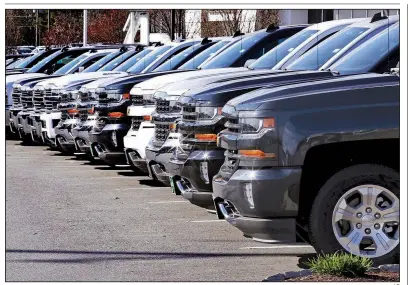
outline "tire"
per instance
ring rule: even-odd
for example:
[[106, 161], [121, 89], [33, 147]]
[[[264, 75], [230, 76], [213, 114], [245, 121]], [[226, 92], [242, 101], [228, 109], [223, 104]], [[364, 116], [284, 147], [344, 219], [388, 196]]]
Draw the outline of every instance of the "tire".
[[[338, 202], [341, 201], [346, 193], [352, 193], [354, 187], [362, 185], [373, 185], [379, 188], [374, 187], [375, 190], [384, 188], [398, 198], [398, 209], [399, 207], [399, 196], [400, 192], [399, 185], [399, 173], [385, 166], [369, 164], [360, 164], [343, 169], [332, 176], [322, 187], [314, 200], [309, 221], [309, 234], [311, 243], [318, 253], [333, 253], [338, 251], [349, 252], [341, 245], [336, 236], [338, 232], [335, 235], [334, 228], [338, 225], [332, 220], [334, 217], [333, 212]], [[394, 263], [399, 263], [399, 239], [393, 244], [397, 244], [394, 248], [390, 247], [390, 251], [386, 251], [383, 255], [371, 258], [375, 264]], [[357, 230], [357, 226], [361, 227], [361, 223], [355, 227], [350, 227], [351, 230], [360, 231], [364, 237], [362, 230]], [[364, 220], [362, 227], [366, 227], [366, 220]], [[359, 206], [357, 212], [365, 208]], [[373, 214], [378, 210], [374, 207]], [[370, 215], [364, 212], [364, 216]], [[351, 215], [352, 219], [358, 219]], [[373, 237], [376, 232], [372, 231]], [[372, 193], [372, 188], [368, 193]], [[378, 199], [374, 199], [376, 204]], [[360, 256], [365, 254], [356, 254]], [[370, 219], [369, 223], [373, 223]]]

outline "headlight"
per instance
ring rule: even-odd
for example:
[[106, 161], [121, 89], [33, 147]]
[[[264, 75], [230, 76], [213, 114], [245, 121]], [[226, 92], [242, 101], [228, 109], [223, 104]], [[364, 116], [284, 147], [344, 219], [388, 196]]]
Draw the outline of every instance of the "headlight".
[[51, 89], [51, 94], [55, 96], [56, 95], [60, 95], [58, 94], [63, 93], [63, 89], [57, 88], [53, 88], [55, 89]]
[[152, 101], [153, 97], [154, 90], [150, 89], [143, 89], [139, 87], [135, 87], [130, 91], [130, 95], [138, 96], [142, 96], [144, 100], [151, 101]]
[[272, 118], [250, 118], [243, 117], [239, 118], [239, 123], [242, 127], [242, 133], [254, 133], [258, 132], [262, 129], [271, 129], [275, 128], [275, 118], [271, 117]]
[[242, 132], [245, 133], [253, 133], [257, 132], [261, 129], [263, 121], [262, 119], [256, 118], [240, 118], [239, 121], [239, 123], [242, 127]]
[[72, 90], [74, 91], [70, 91], [69, 94], [71, 100], [77, 100], [79, 96], [79, 90]]
[[121, 100], [123, 94], [117, 90], [107, 90], [107, 98], [110, 99], [118, 101]]
[[216, 116], [221, 114], [221, 108], [215, 107], [196, 107], [196, 111], [198, 114], [198, 120], [211, 120], [216, 117]]
[[21, 84], [17, 83], [15, 83], [11, 86], [14, 88], [22, 88]]

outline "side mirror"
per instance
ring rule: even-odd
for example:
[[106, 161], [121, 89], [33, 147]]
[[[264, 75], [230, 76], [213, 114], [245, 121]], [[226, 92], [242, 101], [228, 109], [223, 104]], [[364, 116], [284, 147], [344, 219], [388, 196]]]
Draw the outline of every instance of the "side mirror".
[[256, 59], [250, 59], [245, 62], [244, 67], [247, 67], [256, 61]]
[[85, 69], [84, 66], [80, 66], [78, 70], [79, 74], [80, 73]]

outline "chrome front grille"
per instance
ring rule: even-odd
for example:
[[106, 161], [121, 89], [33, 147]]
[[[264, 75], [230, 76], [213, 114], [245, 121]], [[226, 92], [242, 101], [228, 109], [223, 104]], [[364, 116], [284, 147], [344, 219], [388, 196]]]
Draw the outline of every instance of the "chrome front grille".
[[21, 102], [21, 92], [22, 94], [21, 88], [13, 88], [12, 96], [13, 104], [14, 106], [18, 106]]
[[132, 104], [134, 106], [143, 106], [143, 96], [141, 95], [130, 95]]
[[231, 173], [235, 172], [238, 166], [238, 162], [240, 162], [234, 156], [238, 154], [238, 151], [236, 150], [227, 150], [225, 153], [225, 157], [226, 155], [225, 161], [221, 168], [222, 171], [225, 172]]
[[131, 129], [134, 131], [138, 131], [141, 123], [143, 120], [143, 116], [134, 116], [136, 117], [132, 117], [131, 122]]
[[61, 97], [57, 95], [56, 97], [54, 94], [51, 96], [52, 95], [44, 97], [44, 105], [46, 110], [55, 110], [57, 109], [57, 105], [61, 102]]
[[155, 140], [160, 142], [164, 142], [167, 138], [170, 132], [170, 125], [168, 124], [156, 124], [155, 127]]
[[79, 110], [78, 115], [78, 116], [81, 122], [82, 121], [86, 121], [88, 117], [88, 111], [86, 110]]
[[33, 93], [33, 102], [34, 108], [39, 110], [44, 108], [44, 97], [45, 91], [41, 90], [34, 90]]
[[234, 117], [229, 117], [225, 125], [227, 128], [227, 129], [229, 132], [238, 133], [240, 129], [240, 127], [238, 118]]
[[96, 93], [94, 92], [90, 92], [92, 91], [85, 92], [79, 91], [78, 93], [78, 97], [79, 101], [84, 102], [88, 101], [93, 100], [96, 98]]
[[33, 106], [33, 91], [31, 91], [23, 90], [21, 93], [21, 103], [24, 108], [32, 108]]
[[182, 120], [185, 121], [196, 121], [198, 116], [196, 112], [196, 107], [194, 106], [183, 106], [182, 109]]
[[156, 99], [156, 112], [159, 113], [170, 113], [170, 101], [160, 99]]

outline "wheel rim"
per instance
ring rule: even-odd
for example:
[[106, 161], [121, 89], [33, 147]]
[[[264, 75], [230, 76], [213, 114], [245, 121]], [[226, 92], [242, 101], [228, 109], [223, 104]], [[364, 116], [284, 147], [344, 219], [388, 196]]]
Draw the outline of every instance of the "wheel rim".
[[392, 251], [399, 243], [399, 198], [389, 190], [383, 187], [376, 185], [361, 185], [347, 191], [338, 201], [334, 209], [332, 219], [333, 230], [336, 238], [340, 245], [347, 251], [353, 254], [371, 258], [383, 256]]

